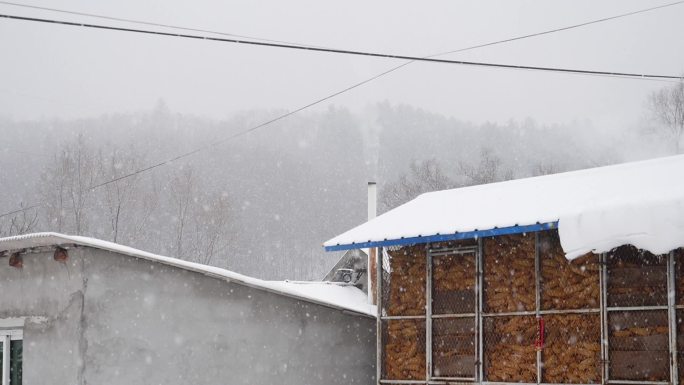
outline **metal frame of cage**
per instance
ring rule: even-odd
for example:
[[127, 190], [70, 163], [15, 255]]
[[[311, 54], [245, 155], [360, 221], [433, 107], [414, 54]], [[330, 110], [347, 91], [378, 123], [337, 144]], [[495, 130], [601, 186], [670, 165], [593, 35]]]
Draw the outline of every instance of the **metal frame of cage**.
[[478, 339], [480, 326], [479, 324], [480, 320], [477, 314], [480, 307], [479, 302], [479, 294], [475, 294], [473, 312], [457, 313], [445, 313], [435, 314], [433, 307], [433, 289], [434, 291], [433, 277], [434, 257], [458, 255], [464, 257], [472, 255], [474, 263], [475, 273], [474, 289], [476, 293], [481, 284], [479, 273], [479, 246], [464, 246], [466, 247], [433, 249], [428, 247], [426, 264], [427, 268], [426, 293], [427, 297], [426, 304], [426, 349], [430, 349], [426, 354], [426, 369], [427, 373], [426, 378], [430, 380], [456, 382], [473, 382], [477, 379], [475, 371], [471, 377], [439, 376], [434, 374], [433, 339], [434, 335], [432, 326], [434, 321], [438, 319], [468, 319], [472, 318], [474, 323], [474, 329], [477, 330], [474, 339], [475, 353], [474, 351], [476, 367], [479, 360], [479, 355], [480, 345]]
[[[543, 365], [542, 350], [536, 350], [537, 382], [497, 382], [484, 380], [484, 320], [491, 317], [531, 316], [540, 317], [547, 315], [580, 314], [596, 314], [600, 316], [601, 371], [600, 382], [589, 384], [572, 383], [572, 385], [608, 385], [612, 384], [633, 385], [656, 385], [679, 384], [677, 348], [677, 311], [684, 311], [684, 302], [678, 306], [676, 295], [677, 278], [675, 272], [676, 257], [674, 252], [667, 253], [667, 304], [660, 306], [628, 306], [608, 307], [608, 272], [607, 263], [608, 253], [599, 253], [599, 283], [600, 289], [599, 308], [556, 310], [543, 310], [541, 304], [541, 264], [539, 232], [535, 232], [535, 310], [500, 313], [484, 313], [484, 261], [483, 238], [478, 239], [477, 247], [459, 247], [447, 249], [431, 249], [430, 244], [425, 244], [427, 257], [426, 266], [426, 311], [424, 316], [391, 316], [383, 315], [383, 274], [386, 268], [389, 275], [388, 255], [385, 248], [379, 249], [380, 263], [376, 263], [378, 303], [377, 324], [377, 361], [376, 365], [378, 384], [403, 384], [407, 385], [430, 384], [454, 384], [511, 385], [557, 385], [557, 383], [543, 383]], [[668, 323], [668, 336], [670, 367], [670, 381], [651, 381], [611, 379], [609, 370], [610, 356], [608, 315], [613, 312], [646, 311], [667, 311]], [[432, 313], [432, 258], [437, 255], [446, 254], [475, 254], [476, 284], [475, 313], [461, 314], [441, 314], [436, 317]], [[476, 365], [474, 377], [432, 377], [432, 320], [436, 318], [461, 317], [474, 317], [476, 329], [475, 360]], [[383, 321], [394, 320], [418, 320], [425, 320], [425, 359], [426, 375], [425, 380], [403, 380], [383, 378]]]
[[[409, 380], [383, 379], [383, 359], [385, 354], [384, 349], [383, 337], [384, 335], [383, 322], [388, 321], [417, 320], [421, 320], [426, 322], [426, 344], [432, 338], [428, 338], [427, 311], [425, 315], [409, 315], [401, 316], [383, 315], [384, 300], [383, 295], [383, 286], [385, 274], [390, 275], [390, 258], [386, 248], [380, 248], [378, 254], [380, 261], [376, 264], [377, 274], [377, 287], [376, 289], [379, 294], [377, 298], [377, 307], [378, 311], [377, 318], [377, 361], [376, 366], [378, 383], [387, 384], [426, 384], [428, 378], [426, 372], [426, 380]], [[431, 274], [426, 271], [426, 277], [429, 281]], [[427, 354], [426, 355], [426, 369], [428, 365]], [[425, 244], [428, 249], [430, 244]], [[426, 351], [431, 351], [431, 348]], [[429, 287], [430, 283], [426, 285]]]

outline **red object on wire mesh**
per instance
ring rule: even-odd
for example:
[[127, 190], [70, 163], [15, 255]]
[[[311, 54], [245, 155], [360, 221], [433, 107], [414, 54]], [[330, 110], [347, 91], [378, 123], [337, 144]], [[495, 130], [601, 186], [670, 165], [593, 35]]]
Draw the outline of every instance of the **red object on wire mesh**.
[[544, 320], [541, 316], [537, 318], [538, 323], [537, 328], [537, 337], [534, 345], [536, 349], [540, 351], [543, 349], [544, 345], [545, 325]]

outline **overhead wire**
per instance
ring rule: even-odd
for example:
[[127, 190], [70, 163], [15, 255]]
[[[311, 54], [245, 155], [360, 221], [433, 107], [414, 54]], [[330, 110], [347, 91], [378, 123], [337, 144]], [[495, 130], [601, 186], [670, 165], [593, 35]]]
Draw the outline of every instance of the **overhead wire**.
[[[392, 57], [408, 59], [406, 62], [377, 74], [360, 82], [354, 84], [262, 123], [217, 141], [130, 173], [89, 187], [87, 190], [91, 191], [115, 182], [143, 173], [216, 146], [278, 121], [378, 79], [422, 59], [428, 59], [449, 54], [491, 46], [544, 35], [568, 30], [647, 12], [684, 3], [684, 0], [630, 12], [563, 27], [491, 42], [439, 53], [421, 58], [401, 57]], [[176, 26], [117, 18], [111, 18], [114, 20], [151, 25], [156, 25], [171, 28], [197, 31], [241, 37], [243, 35], [236, 35], [219, 32], [181, 27]], [[0, 214], [0, 218], [42, 206], [43, 202], [20, 209]], [[77, 14], [85, 16], [104, 18], [110, 17], [105, 16], [60, 10], [43, 7], [37, 7], [38, 9]], [[644, 78], [642, 74], [637, 77], [630, 78], [654, 80], [666, 78], [682, 80], [682, 77], [672, 76], [665, 76]], [[320, 49], [336, 51], [332, 49], [315, 47], [305, 47], [301, 46], [300, 49]], [[604, 73], [599, 74], [612, 77], [621, 76], [616, 73]], [[19, 4], [0, 1], [0, 4], [24, 6]], [[600, 75], [595, 72], [580, 72], [585, 75]], [[280, 41], [261, 39], [262, 40], [280, 43]], [[513, 68], [520, 69], [519, 65], [505, 68]], [[9, 15], [0, 15], [1, 18]], [[25, 19], [35, 19], [33, 18], [21, 18]], [[76, 23], [72, 24], [81, 25]]]
[[139, 29], [66, 21], [62, 20], [28, 17], [4, 14], [0, 14], [0, 18], [15, 20], [86, 28], [153, 35], [178, 38], [210, 41], [268, 47], [340, 54], [381, 58], [459, 65], [464, 65], [491, 68], [499, 68], [523, 70], [555, 72], [589, 75], [610, 76], [629, 78], [656, 79], [680, 79], [681, 76], [673, 75], [651, 74], [634, 73], [614, 71], [602, 71], [552, 67], [506, 64], [443, 59], [439, 59], [432, 57], [424, 57], [342, 49], [338, 49], [256, 41], [227, 38], [221, 38], [203, 35], [194, 35]]
[[[206, 29], [187, 27], [155, 22], [90, 13], [60, 9], [49, 7], [5, 1], [0, 1], [0, 4], [45, 11], [89, 17], [122, 22], [197, 32], [207, 33], [270, 42], [313, 47], [322, 47], [324, 46], [299, 43], [295, 43], [288, 41], [271, 39], [265, 38]], [[455, 50], [446, 51], [426, 56], [427, 57], [436, 57], [464, 51], [469, 49], [480, 48], [498, 44], [511, 42], [524, 39], [573, 29], [648, 12], [678, 5], [683, 4], [684, 0], [668, 3], [612, 16], [596, 19], [581, 23], [511, 38]]]
[[[560, 32], [587, 26], [617, 19], [635, 15], [674, 6], [684, 4], [684, 0], [674, 2], [651, 7], [629, 12], [607, 17], [605, 17], [567, 26], [519, 36], [511, 38], [473, 46], [466, 48], [467, 49], [481, 48], [493, 45], [512, 42], [515, 41]], [[429, 57], [435, 57], [442, 56], [463, 51], [465, 49], [458, 49], [443, 52], [428, 56]]]
[[225, 36], [269, 42], [297, 45], [306, 45], [314, 47], [322, 47], [314, 45], [297, 43], [288, 41], [271, 39], [247, 35], [243, 35], [213, 30], [179, 26], [175, 25], [127, 18], [75, 11], [60, 9], [29, 4], [24, 4], [6, 1], [0, 1], [0, 4], [30, 9], [53, 12], [102, 19], [106, 20], [136, 24], [173, 29], [204, 33], [208, 33]]
[[[326, 48], [324, 46], [264, 38], [254, 36], [237, 34], [214, 30], [188, 27], [156, 22], [97, 14], [42, 6], [5, 1], [0, 1], [0, 4], [24, 8], [95, 18], [114, 21], [182, 30], [206, 33], [268, 42], [281, 43], [293, 45]], [[472, 49], [485, 47], [544, 35], [573, 29], [635, 15], [665, 8], [683, 4], [684, 0], [673, 2], [607, 17], [605, 17], [549, 30], [518, 36], [511, 38], [477, 45], [455, 50], [446, 51], [426, 56], [424, 57], [437, 57]]]
[[27, 211], [31, 209], [40, 207], [44, 205], [44, 203], [37, 203], [39, 204], [35, 204], [8, 212], [1, 215], [0, 216], [1, 217], [9, 216], [15, 214], [22, 212]]

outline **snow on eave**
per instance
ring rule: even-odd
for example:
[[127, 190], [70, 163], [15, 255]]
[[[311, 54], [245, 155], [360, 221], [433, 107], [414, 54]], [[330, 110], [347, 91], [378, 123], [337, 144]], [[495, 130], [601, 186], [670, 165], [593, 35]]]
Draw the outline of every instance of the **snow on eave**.
[[88, 237], [67, 235], [51, 232], [43, 232], [10, 237], [0, 239], [0, 255], [4, 252], [11, 252], [43, 247], [71, 245], [90, 247], [160, 263], [198, 273], [208, 276], [304, 301], [370, 317], [376, 317], [376, 307], [367, 303], [367, 296], [359, 289], [350, 285], [322, 282], [308, 282], [306, 286], [300, 282], [278, 281], [268, 281], [240, 274], [229, 270], [154, 254], [118, 244]]
[[426, 193], [404, 204], [325, 242], [326, 250], [359, 247], [375, 247], [367, 244], [387, 242], [397, 244], [401, 241], [424, 243], [437, 236], [475, 235], [496, 229], [513, 229], [540, 224], [557, 223], [562, 245], [569, 259], [588, 251], [602, 252], [626, 243], [657, 253], [669, 248], [684, 246], [684, 155], [674, 156], [542, 176]]

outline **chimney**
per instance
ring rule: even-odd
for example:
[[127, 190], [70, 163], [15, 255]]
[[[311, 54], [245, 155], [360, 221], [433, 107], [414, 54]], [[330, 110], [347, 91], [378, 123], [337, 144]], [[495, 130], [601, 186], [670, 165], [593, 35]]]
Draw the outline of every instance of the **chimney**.
[[[368, 275], [369, 279], [368, 288], [368, 299], [370, 304], [376, 304], [376, 295], [375, 291], [377, 286], [376, 284], [377, 278], [377, 248], [370, 248], [368, 251]], [[368, 182], [368, 219], [369, 221], [375, 218], [377, 214], [377, 186], [375, 182]]]
[[377, 214], [377, 186], [375, 182], [368, 182], [368, 219], [369, 221], [375, 218]]

